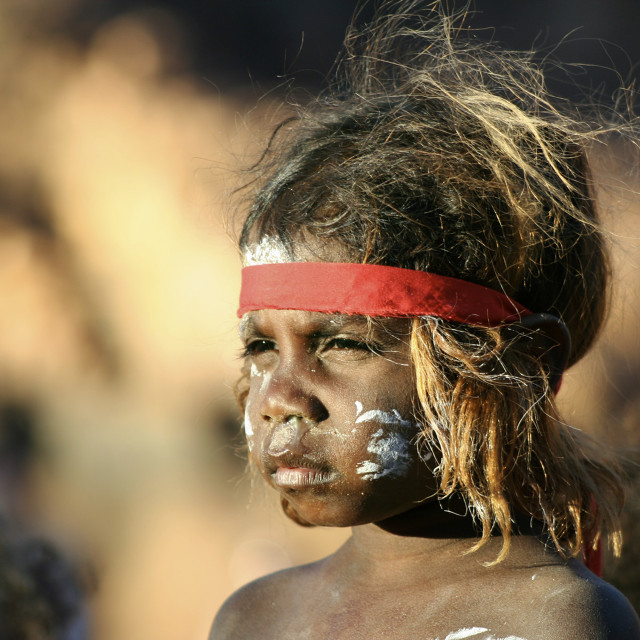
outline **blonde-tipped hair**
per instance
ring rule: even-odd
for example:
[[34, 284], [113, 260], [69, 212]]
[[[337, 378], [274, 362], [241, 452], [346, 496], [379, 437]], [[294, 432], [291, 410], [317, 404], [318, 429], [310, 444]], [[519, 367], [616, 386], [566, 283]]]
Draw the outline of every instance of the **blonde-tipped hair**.
[[[239, 242], [243, 251], [266, 236], [278, 239], [294, 258], [306, 240], [330, 242], [353, 262], [381, 264], [428, 271], [463, 279], [501, 290], [534, 312], [553, 314], [565, 323], [571, 335], [570, 365], [580, 359], [593, 343], [606, 315], [609, 272], [607, 254], [591, 188], [588, 152], [628, 125], [606, 123], [594, 113], [586, 119], [563, 103], [558, 106], [546, 92], [543, 71], [533, 63], [533, 54], [508, 52], [471, 37], [458, 17], [447, 16], [437, 3], [425, 9], [414, 1], [382, 3], [379, 14], [365, 29], [349, 31], [331, 89], [277, 127], [260, 162], [252, 169], [246, 191], [251, 203]], [[423, 424], [422, 445], [437, 448], [440, 495], [462, 494], [480, 526], [482, 545], [497, 527], [505, 542], [499, 560], [507, 552], [517, 512], [542, 521], [550, 540], [564, 556], [577, 556], [586, 545], [597, 545], [601, 531], [608, 533], [616, 551], [620, 547], [619, 516], [624, 496], [616, 464], [558, 416], [544, 363], [504, 328], [474, 328], [427, 317], [414, 319], [412, 345]]]

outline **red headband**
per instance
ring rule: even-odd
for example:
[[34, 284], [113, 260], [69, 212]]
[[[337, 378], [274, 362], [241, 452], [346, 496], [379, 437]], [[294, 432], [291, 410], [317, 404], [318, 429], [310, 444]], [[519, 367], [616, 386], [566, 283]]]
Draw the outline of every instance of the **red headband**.
[[489, 327], [516, 321], [532, 313], [524, 307], [499, 291], [462, 280], [421, 271], [377, 265], [349, 263], [313, 262], [294, 262], [269, 264], [245, 267], [242, 271], [242, 284], [238, 317], [249, 311], [264, 309], [290, 309], [320, 312], [392, 317], [433, 316], [462, 323]]

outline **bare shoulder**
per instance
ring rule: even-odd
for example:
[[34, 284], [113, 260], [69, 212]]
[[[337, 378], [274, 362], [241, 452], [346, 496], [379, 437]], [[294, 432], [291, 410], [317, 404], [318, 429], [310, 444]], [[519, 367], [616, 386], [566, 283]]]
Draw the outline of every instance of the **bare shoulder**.
[[562, 640], [640, 640], [640, 622], [635, 611], [623, 594], [614, 587], [590, 572], [575, 560], [567, 567], [567, 571], [560, 573], [552, 579], [537, 601], [539, 608], [535, 615], [539, 630], [544, 630], [542, 637], [562, 638]]
[[315, 568], [319, 563], [313, 563], [287, 569], [260, 578], [244, 586], [232, 594], [224, 603], [215, 617], [208, 640], [246, 640], [269, 637], [279, 628], [284, 605], [297, 601], [297, 595], [314, 572]]

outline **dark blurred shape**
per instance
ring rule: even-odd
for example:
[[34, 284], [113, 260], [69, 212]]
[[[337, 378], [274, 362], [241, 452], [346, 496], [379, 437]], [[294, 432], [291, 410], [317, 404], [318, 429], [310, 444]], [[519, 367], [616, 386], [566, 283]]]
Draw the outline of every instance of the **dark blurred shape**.
[[77, 574], [69, 562], [50, 544], [44, 541], [26, 536], [12, 529], [6, 521], [0, 521], [0, 637], [6, 640], [84, 640], [89, 637], [86, 616], [83, 610], [83, 594]]
[[[199, 75], [223, 91], [237, 90], [253, 85], [257, 93], [271, 89], [287, 78], [295, 77], [296, 85], [314, 90], [321, 87], [338, 51], [346, 28], [358, 3], [354, 0], [286, 0], [229, 2], [194, 0], [61, 0], [49, 4], [63, 6], [60, 12], [34, 10], [34, 3], [13, 1], [13, 11], [25, 22], [29, 21], [43, 29], [86, 46], [101, 26], [116, 17], [132, 13], [147, 22], [165, 44], [165, 53], [173, 60], [172, 71]], [[633, 62], [640, 59], [640, 40], [637, 36], [637, 26], [640, 22], [640, 3], [623, 0], [540, 0], [516, 3], [503, 0], [478, 0], [473, 3], [468, 25], [484, 30], [477, 35], [516, 49], [542, 48], [564, 63], [579, 64], [572, 80], [563, 72], [551, 73], [551, 84], [554, 91], [567, 97], [583, 99], [585, 93], [601, 90], [604, 101], [612, 100], [621, 78], [627, 82], [637, 75]], [[357, 23], [365, 22], [372, 14], [372, 1], [364, 4]], [[447, 0], [446, 6], [462, 8], [468, 3], [463, 0]]]
[[13, 402], [0, 406], [0, 466], [5, 469], [9, 466], [15, 469], [16, 475], [22, 475], [35, 448], [33, 428], [33, 418], [31, 410], [27, 406]]
[[18, 402], [6, 402], [0, 405], [0, 514], [13, 519], [21, 517], [30, 464], [36, 452], [34, 415], [31, 408]]
[[604, 577], [625, 594], [636, 610], [640, 612], [640, 547], [638, 543], [640, 539], [640, 496], [637, 491], [640, 486], [640, 452], [637, 448], [635, 452], [629, 457], [625, 467], [627, 473], [629, 490], [627, 497], [627, 503], [622, 515], [622, 528], [625, 546], [623, 555], [621, 559], [608, 558], [604, 568]]

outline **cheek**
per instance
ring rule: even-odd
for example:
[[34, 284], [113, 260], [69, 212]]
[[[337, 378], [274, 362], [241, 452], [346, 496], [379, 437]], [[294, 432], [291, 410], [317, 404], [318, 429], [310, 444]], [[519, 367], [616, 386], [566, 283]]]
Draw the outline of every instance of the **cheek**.
[[251, 451], [253, 447], [254, 430], [251, 421], [250, 407], [251, 403], [249, 397], [245, 403], [244, 420], [244, 430], [249, 450]]
[[396, 432], [385, 434], [384, 428], [380, 428], [371, 437], [367, 447], [367, 459], [357, 464], [356, 471], [364, 480], [377, 480], [384, 477], [405, 477], [408, 473], [416, 456], [412, 456], [410, 440], [401, 433]]
[[371, 409], [364, 411], [362, 403], [356, 401], [356, 417], [355, 422], [356, 430], [360, 424], [364, 428], [368, 424], [370, 434], [366, 443], [366, 452], [360, 462], [356, 466], [356, 472], [363, 480], [373, 481], [385, 478], [400, 478], [408, 476], [411, 470], [417, 465], [427, 461], [419, 456], [415, 439], [420, 429], [419, 425], [403, 416], [397, 409], [386, 410], [378, 409]]

